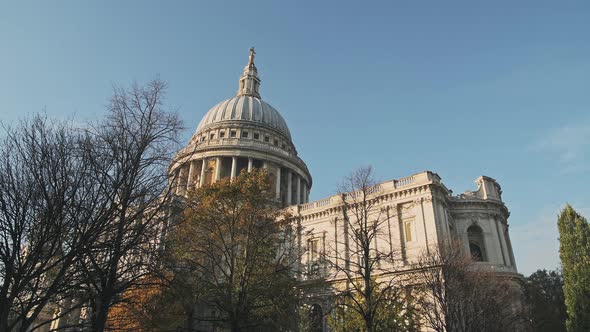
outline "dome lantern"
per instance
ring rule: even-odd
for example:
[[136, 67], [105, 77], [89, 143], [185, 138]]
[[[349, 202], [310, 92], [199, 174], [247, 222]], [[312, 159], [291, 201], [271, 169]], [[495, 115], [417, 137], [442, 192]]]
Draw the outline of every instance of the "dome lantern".
[[254, 58], [256, 53], [253, 47], [251, 47], [248, 62], [244, 69], [243, 73], [239, 80], [239, 89], [236, 96], [250, 96], [260, 98], [259, 89], [260, 84], [260, 80], [257, 74], [257, 69], [254, 63]]

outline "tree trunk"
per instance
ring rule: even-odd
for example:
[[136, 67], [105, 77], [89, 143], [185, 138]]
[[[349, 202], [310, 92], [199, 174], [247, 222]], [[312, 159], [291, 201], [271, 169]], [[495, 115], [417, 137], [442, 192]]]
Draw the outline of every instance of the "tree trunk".
[[9, 331], [8, 326], [9, 328], [8, 316], [9, 318], [9, 309], [13, 303], [13, 297], [9, 295], [10, 284], [12, 276], [11, 269], [7, 267], [2, 286], [0, 290], [0, 331]]
[[240, 332], [239, 324], [237, 320], [232, 320], [231, 325], [231, 332]]
[[99, 332], [104, 330], [106, 326], [106, 321], [108, 317], [108, 306], [104, 304], [104, 300], [102, 298], [95, 300], [94, 307], [93, 305], [93, 310], [91, 322], [92, 331]]
[[8, 319], [9, 307], [10, 307], [6, 302], [8, 301], [1, 301], [4, 302], [0, 306], [0, 331], [8, 331]]

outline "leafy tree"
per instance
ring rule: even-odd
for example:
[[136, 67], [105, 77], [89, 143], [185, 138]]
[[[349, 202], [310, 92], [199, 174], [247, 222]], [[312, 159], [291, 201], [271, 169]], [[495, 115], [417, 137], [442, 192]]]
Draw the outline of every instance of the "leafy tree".
[[525, 291], [529, 308], [531, 323], [534, 331], [545, 332], [557, 332], [566, 330], [565, 323], [567, 318], [563, 288], [563, 275], [558, 271], [538, 270], [525, 279]]
[[[387, 294], [386, 299], [378, 307], [375, 313], [374, 331], [418, 331], [418, 317], [411, 296], [399, 294]], [[344, 302], [339, 303], [332, 309], [332, 313], [328, 317], [328, 323], [332, 331], [336, 332], [359, 331], [367, 331], [366, 322], [357, 310], [351, 309], [355, 307], [357, 301], [362, 301], [362, 299], [352, 300], [351, 297], [344, 298]], [[398, 291], [398, 289], [390, 289], [390, 292], [394, 291]], [[405, 302], [398, 299], [405, 299]]]
[[146, 280], [142, 281], [143, 287], [128, 289], [121, 296], [121, 300], [110, 309], [107, 324], [107, 329], [118, 331], [158, 331], [162, 330], [158, 314], [161, 304], [160, 302], [163, 294], [165, 281], [149, 276], [145, 276]]
[[590, 331], [590, 227], [585, 218], [580, 215], [568, 204], [561, 212], [558, 218], [558, 227], [560, 238], [560, 255], [563, 272], [565, 301], [568, 317], [566, 325], [568, 331]]
[[[184, 283], [179, 287], [186, 290], [190, 301], [197, 304], [196, 312], [190, 319], [207, 324], [209, 329], [217, 326], [235, 331], [244, 331], [262, 329], [279, 331], [294, 328], [298, 295], [294, 271], [297, 260], [294, 254], [290, 220], [281, 214], [266, 172], [256, 170], [249, 173], [243, 172], [233, 180], [222, 180], [189, 193], [184, 221], [172, 229], [169, 247], [172, 252], [170, 261], [174, 263], [172, 267], [176, 282]], [[191, 321], [186, 328], [192, 328]]]

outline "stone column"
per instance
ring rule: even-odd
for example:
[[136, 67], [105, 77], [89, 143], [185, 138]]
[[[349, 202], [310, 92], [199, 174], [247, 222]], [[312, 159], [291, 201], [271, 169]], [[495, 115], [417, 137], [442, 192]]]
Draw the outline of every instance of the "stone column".
[[407, 265], [408, 263], [407, 257], [406, 248], [405, 229], [402, 216], [402, 205], [400, 204], [396, 204], [395, 208], [396, 208], [397, 219], [398, 225], [401, 254], [403, 265]]
[[235, 156], [232, 157], [231, 174], [231, 180], [232, 180], [236, 177], [237, 167], [237, 157]]
[[281, 170], [280, 165], [277, 165], [276, 180], [276, 195], [277, 199], [280, 199], [280, 194], [281, 176]]
[[264, 169], [268, 169], [269, 164], [268, 161], [263, 161], [263, 167]]
[[186, 178], [186, 168], [184, 165], [180, 167], [178, 179], [178, 185], [176, 189], [176, 194], [179, 195], [184, 195], [186, 191], [186, 183], [187, 185]]
[[221, 178], [221, 164], [222, 158], [220, 157], [216, 157], [216, 164], [215, 173], [215, 177], [213, 182], [216, 182], [220, 180]]
[[499, 238], [501, 248], [500, 246], [505, 265], [510, 266], [512, 265], [509, 255], [505, 237], [504, 234], [504, 226], [500, 219], [501, 218], [495, 218], [496, 227]]
[[287, 176], [287, 206], [290, 206], [292, 203], [292, 171], [288, 169], [286, 174]]
[[199, 187], [203, 187], [204, 185], [206, 168], [207, 166], [207, 158], [203, 158], [202, 161], [201, 175], [200, 176]]
[[306, 196], [307, 185], [305, 181], [303, 181], [302, 186], [302, 192], [303, 196], [302, 199], [302, 203], [308, 203]]
[[182, 180], [181, 179], [181, 168], [178, 168], [175, 173], [176, 178], [175, 179], [174, 188], [174, 192], [175, 194], [179, 194], [180, 186]]
[[187, 182], [187, 189], [189, 189], [192, 187], [194, 174], [194, 163], [191, 159], [191, 161], [189, 161], [189, 170]]
[[301, 204], [301, 178], [297, 173], [296, 175], [297, 180], [296, 185], [296, 199], [295, 204]]
[[249, 157], [248, 160], [248, 166], [247, 171], [250, 172], [252, 171], [253, 165], [253, 158]]

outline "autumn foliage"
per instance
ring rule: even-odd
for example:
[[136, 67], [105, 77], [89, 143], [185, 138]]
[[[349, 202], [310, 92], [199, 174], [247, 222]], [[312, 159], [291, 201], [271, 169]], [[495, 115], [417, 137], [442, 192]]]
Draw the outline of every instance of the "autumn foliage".
[[109, 312], [107, 323], [107, 329], [117, 331], [155, 331], [159, 330], [157, 325], [153, 320], [154, 315], [158, 310], [161, 305], [160, 300], [165, 288], [164, 279], [153, 277], [146, 277], [142, 283], [142, 287], [138, 288], [129, 289], [121, 296], [121, 302], [114, 306]]

